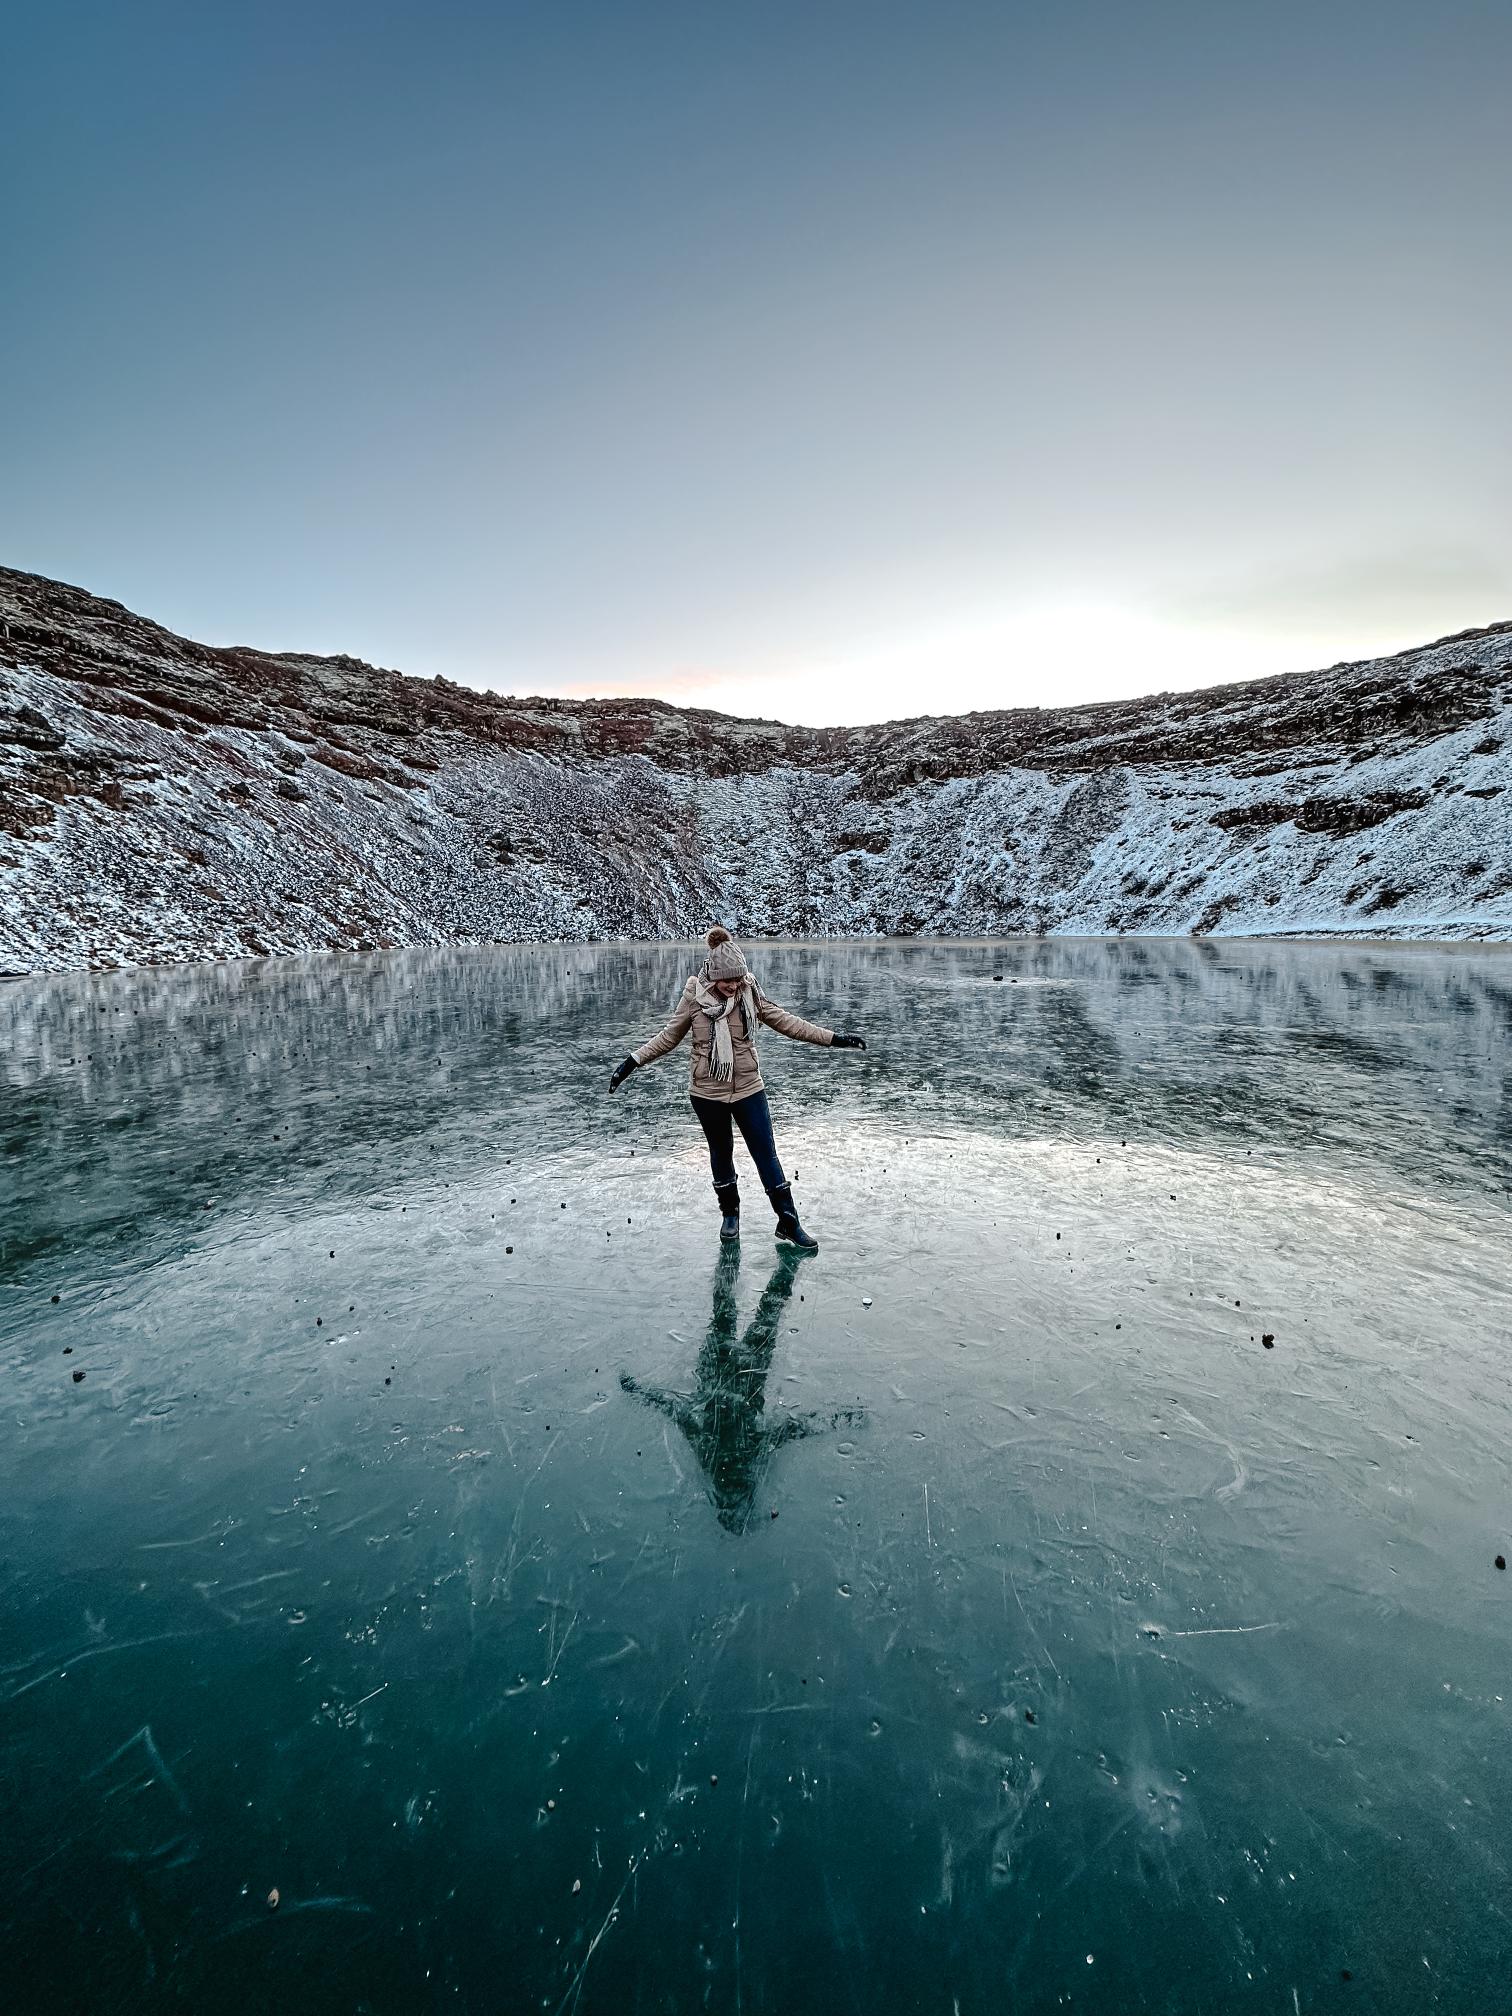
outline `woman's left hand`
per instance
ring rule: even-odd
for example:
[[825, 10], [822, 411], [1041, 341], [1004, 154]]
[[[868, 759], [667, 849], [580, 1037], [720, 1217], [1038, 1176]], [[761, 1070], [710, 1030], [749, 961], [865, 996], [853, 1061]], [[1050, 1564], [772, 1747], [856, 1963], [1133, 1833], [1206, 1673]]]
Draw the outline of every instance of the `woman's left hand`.
[[865, 1050], [867, 1046], [864, 1039], [858, 1035], [837, 1033], [832, 1036], [831, 1048]]

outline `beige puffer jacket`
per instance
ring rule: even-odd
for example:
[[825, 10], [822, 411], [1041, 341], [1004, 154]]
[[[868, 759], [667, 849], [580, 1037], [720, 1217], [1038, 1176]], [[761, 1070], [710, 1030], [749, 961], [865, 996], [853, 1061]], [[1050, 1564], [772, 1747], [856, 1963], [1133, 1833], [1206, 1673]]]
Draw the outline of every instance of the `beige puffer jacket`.
[[[744, 1018], [737, 1003], [729, 1021], [733, 1054], [733, 1071], [730, 1080], [720, 1084], [709, 1075], [714, 1025], [697, 1003], [697, 980], [690, 976], [671, 1019], [656, 1036], [630, 1054], [638, 1065], [648, 1064], [671, 1052], [691, 1032], [693, 1038], [691, 1091], [695, 1097], [731, 1104], [764, 1089], [755, 1043], [744, 1034]], [[833, 1043], [834, 1032], [788, 1012], [770, 1000], [752, 979], [759, 1021], [791, 1039], [827, 1046]]]

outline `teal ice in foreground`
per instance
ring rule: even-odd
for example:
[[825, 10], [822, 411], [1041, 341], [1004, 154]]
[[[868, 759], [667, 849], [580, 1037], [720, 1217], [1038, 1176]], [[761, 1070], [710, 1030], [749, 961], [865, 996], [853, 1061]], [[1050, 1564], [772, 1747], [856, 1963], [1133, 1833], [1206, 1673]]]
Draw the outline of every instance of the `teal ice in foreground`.
[[864, 1057], [763, 1042], [780, 1147], [819, 1256], [778, 1256], [761, 1192], [749, 1180], [739, 1261], [718, 1255], [718, 1216], [679, 1055], [608, 1098], [608, 1070], [671, 1002], [690, 955], [669, 947], [418, 952], [22, 983], [0, 991], [0, 1785], [0, 1918], [12, 2010], [394, 2012], [1102, 2012], [1490, 2011], [1505, 2000], [1512, 1788], [1512, 1503], [1511, 953], [1130, 940], [750, 948], [775, 998], [869, 1039]]

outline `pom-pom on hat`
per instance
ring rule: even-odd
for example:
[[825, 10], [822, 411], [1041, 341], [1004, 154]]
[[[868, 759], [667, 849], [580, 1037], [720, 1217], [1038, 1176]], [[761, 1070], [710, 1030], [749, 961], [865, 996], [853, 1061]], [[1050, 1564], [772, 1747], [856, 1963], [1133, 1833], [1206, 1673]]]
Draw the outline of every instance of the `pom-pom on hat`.
[[727, 929], [717, 924], [706, 935], [706, 942], [710, 949], [703, 966], [703, 975], [710, 981], [745, 979], [748, 969], [742, 952]]

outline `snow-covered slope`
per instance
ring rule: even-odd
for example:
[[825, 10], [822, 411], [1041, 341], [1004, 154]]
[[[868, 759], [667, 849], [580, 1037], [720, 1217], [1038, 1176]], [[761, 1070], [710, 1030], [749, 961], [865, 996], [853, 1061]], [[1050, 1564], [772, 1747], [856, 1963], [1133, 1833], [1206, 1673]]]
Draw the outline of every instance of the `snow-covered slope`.
[[1512, 624], [1465, 634], [1385, 660], [1136, 702], [912, 720], [853, 730], [809, 730], [644, 702], [513, 700], [336, 659], [200, 647], [79, 589], [0, 569], [0, 970], [49, 970], [328, 948], [521, 939], [690, 936], [717, 915], [748, 934], [1331, 932], [1438, 938], [1512, 937]]

